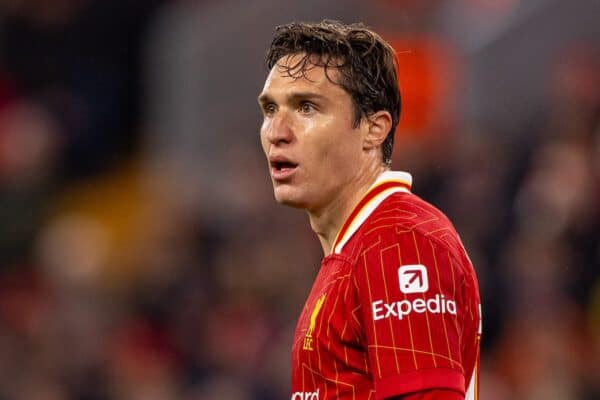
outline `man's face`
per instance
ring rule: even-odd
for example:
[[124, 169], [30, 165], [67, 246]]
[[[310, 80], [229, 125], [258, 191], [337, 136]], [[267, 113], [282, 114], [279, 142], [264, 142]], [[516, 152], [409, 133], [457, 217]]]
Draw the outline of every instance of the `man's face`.
[[[362, 140], [361, 127], [353, 129], [354, 112], [350, 95], [328, 79], [322, 67], [310, 68], [305, 77], [296, 78], [288, 76], [281, 66], [294, 65], [302, 54], [283, 58], [271, 69], [259, 99], [264, 118], [261, 129], [261, 143], [268, 160], [276, 200], [281, 203], [317, 212], [336, 200], [342, 190], [360, 173], [360, 159], [362, 151]], [[334, 80], [338, 77], [335, 69], [329, 69], [328, 73]]]

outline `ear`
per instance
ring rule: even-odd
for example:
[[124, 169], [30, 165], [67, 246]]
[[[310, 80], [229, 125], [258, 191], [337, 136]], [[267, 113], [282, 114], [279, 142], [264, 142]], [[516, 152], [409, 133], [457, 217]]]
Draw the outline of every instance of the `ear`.
[[391, 115], [388, 111], [380, 110], [370, 115], [366, 118], [367, 130], [363, 143], [363, 149], [368, 150], [380, 147], [386, 138], [392, 126], [392, 119]]

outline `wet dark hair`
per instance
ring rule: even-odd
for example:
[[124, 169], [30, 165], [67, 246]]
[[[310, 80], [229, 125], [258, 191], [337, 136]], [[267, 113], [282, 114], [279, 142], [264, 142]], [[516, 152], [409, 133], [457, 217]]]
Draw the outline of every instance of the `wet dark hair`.
[[[361, 23], [346, 25], [336, 21], [324, 20], [317, 23], [309, 23], [295, 22], [276, 27], [275, 35], [267, 54], [267, 66], [271, 70], [282, 57], [303, 54], [294, 64], [285, 66], [285, 73], [294, 78], [306, 77], [306, 72], [316, 66], [324, 68], [328, 79], [345, 90], [351, 96], [354, 109], [354, 127], [358, 126], [362, 118], [381, 110], [389, 111], [392, 118], [391, 128], [382, 145], [383, 162], [387, 165], [391, 164], [394, 136], [400, 114], [401, 102], [396, 71], [396, 59], [394, 49], [377, 34]], [[338, 74], [338, 78], [334, 80], [328, 73], [328, 68], [334, 68]]]

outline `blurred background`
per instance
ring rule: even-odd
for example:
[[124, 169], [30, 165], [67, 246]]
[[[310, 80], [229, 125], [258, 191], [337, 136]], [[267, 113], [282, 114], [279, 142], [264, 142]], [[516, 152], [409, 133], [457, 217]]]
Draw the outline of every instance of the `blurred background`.
[[276, 205], [259, 142], [260, 113], [255, 100], [268, 73], [263, 61], [275, 26], [294, 20], [316, 21], [326, 17], [349, 22], [362, 21], [380, 32], [398, 50], [400, 82], [404, 105], [395, 149], [394, 168], [414, 173], [414, 192], [437, 205], [453, 219], [477, 268], [484, 302], [481, 399], [600, 399], [600, 42], [600, 3], [595, 0], [376, 0], [306, 0], [301, 2], [208, 0], [0, 0], [0, 400], [194, 400], [198, 399], [265, 400], [289, 398], [290, 350], [294, 326], [323, 254], [304, 213]]

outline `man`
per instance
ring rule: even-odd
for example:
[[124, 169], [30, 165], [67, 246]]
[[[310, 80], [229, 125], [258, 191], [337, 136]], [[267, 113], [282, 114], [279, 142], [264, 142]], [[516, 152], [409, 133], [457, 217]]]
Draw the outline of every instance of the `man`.
[[355, 399], [457, 400], [477, 398], [477, 376], [479, 353], [480, 313], [478, 287], [473, 268], [454, 228], [441, 212], [410, 192], [412, 178], [408, 173], [389, 171], [394, 132], [399, 118], [400, 104], [394, 50], [375, 33], [360, 24], [346, 26], [332, 20], [315, 24], [293, 23], [278, 27], [267, 58], [270, 71], [258, 100], [264, 117], [261, 129], [261, 143], [268, 160], [276, 200], [280, 203], [307, 210], [313, 230], [320, 240], [325, 256], [297, 325], [292, 351], [292, 400]]

